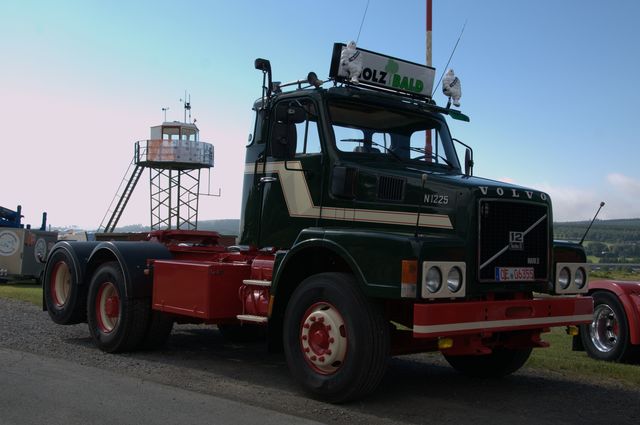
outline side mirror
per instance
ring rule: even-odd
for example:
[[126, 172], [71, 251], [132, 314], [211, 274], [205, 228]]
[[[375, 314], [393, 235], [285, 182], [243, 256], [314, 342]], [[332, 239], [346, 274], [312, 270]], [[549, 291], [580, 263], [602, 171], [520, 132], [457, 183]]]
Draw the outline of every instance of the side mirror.
[[465, 175], [470, 176], [474, 175], [473, 174], [473, 168], [474, 164], [473, 155], [473, 151], [469, 148], [467, 148], [465, 154]]
[[335, 166], [332, 173], [331, 188], [331, 195], [341, 198], [351, 199], [355, 198], [357, 175], [357, 169], [355, 168], [340, 166]]
[[460, 144], [466, 148], [465, 155], [465, 175], [468, 176], [472, 176], [473, 174], [474, 161], [473, 158], [473, 151], [471, 147], [457, 139], [453, 138], [452, 140], [456, 143]]
[[273, 127], [272, 136], [270, 142], [270, 155], [274, 158], [288, 160], [293, 158], [296, 150], [296, 129], [294, 124], [275, 123]]

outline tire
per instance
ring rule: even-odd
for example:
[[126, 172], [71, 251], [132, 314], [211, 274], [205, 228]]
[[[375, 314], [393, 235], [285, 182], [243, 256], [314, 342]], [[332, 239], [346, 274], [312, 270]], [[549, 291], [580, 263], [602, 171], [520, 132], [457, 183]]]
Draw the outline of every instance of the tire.
[[152, 350], [160, 348], [165, 344], [172, 331], [174, 322], [172, 317], [164, 313], [157, 311], [151, 311], [148, 328], [141, 343], [140, 348], [144, 350]]
[[236, 343], [244, 343], [257, 342], [266, 340], [266, 326], [257, 325], [242, 323], [244, 324], [218, 324], [217, 326], [225, 340]]
[[71, 325], [79, 323], [86, 322], [87, 312], [86, 307], [87, 285], [80, 285], [77, 265], [69, 252], [63, 249], [58, 249], [49, 257], [44, 274], [43, 285], [44, 302], [49, 315], [54, 322], [61, 325]]
[[378, 306], [369, 301], [361, 291], [352, 275], [341, 273], [322, 273], [306, 278], [294, 292], [287, 306], [283, 327], [284, 350], [288, 366], [295, 380], [310, 394], [325, 401], [338, 403], [361, 398], [375, 389], [385, 373], [389, 351], [389, 327]]
[[600, 360], [622, 362], [636, 360], [638, 348], [630, 344], [630, 339], [628, 321], [623, 307], [615, 294], [604, 291], [597, 291], [592, 294], [594, 301], [594, 321], [588, 325], [581, 325], [580, 330], [581, 339], [586, 352], [590, 357]]
[[530, 356], [533, 348], [523, 349], [519, 349], [495, 348], [491, 354], [485, 355], [480, 355], [444, 356], [447, 361], [453, 368], [462, 373], [469, 376], [481, 378], [499, 378], [513, 373], [521, 368], [526, 362]]
[[98, 267], [91, 279], [87, 301], [87, 316], [89, 329], [94, 342], [101, 350], [112, 353], [136, 350], [141, 346], [147, 333], [150, 316], [150, 303], [148, 299], [138, 299], [126, 297], [124, 276], [118, 262], [107, 262]]

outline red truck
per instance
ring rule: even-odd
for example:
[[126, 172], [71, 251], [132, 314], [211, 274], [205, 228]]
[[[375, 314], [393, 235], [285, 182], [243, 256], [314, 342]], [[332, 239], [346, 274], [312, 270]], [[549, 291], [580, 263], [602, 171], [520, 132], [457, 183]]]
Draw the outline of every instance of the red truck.
[[594, 317], [592, 323], [580, 326], [580, 335], [574, 338], [574, 350], [585, 350], [590, 357], [601, 360], [627, 362], [632, 362], [640, 360], [640, 282], [608, 280], [590, 280], [588, 294], [594, 299]]

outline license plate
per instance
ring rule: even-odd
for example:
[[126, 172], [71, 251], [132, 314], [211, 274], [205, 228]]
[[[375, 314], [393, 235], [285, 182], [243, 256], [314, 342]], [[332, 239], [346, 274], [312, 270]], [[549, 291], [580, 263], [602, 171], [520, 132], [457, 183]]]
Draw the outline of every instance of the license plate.
[[501, 267], [495, 269], [496, 281], [535, 281], [534, 268], [507, 268]]

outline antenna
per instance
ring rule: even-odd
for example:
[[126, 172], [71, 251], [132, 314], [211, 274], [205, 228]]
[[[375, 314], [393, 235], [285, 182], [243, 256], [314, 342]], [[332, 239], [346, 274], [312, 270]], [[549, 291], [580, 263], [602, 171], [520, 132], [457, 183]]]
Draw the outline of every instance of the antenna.
[[446, 71], [455, 52], [463, 34], [467, 23], [466, 19], [464, 23], [459, 36], [455, 44], [451, 54], [443, 70], [439, 80], [434, 89], [431, 96], [433, 97], [443, 78], [444, 74]]
[[582, 245], [590, 229], [598, 214], [602, 208], [605, 204], [605, 202], [601, 202], [599, 207], [597, 211], [587, 229], [585, 233], [579, 243], [581, 245]]
[[[190, 95], [191, 94], [187, 95], [187, 91], [185, 89], [185, 95], [183, 100], [181, 97], [180, 102], [183, 102], [184, 106], [184, 121], [182, 122], [188, 123], [186, 122], [191, 123], [191, 108]], [[189, 121], [187, 121], [187, 110], [189, 117]]]
[[364, 11], [362, 20], [360, 26], [357, 38], [356, 39], [356, 45], [359, 41], [360, 34], [365, 20], [366, 15], [369, 5], [369, 0], [367, 0], [367, 3]]
[[162, 122], [166, 122], [167, 120], [167, 115], [166, 117], [167, 111], [167, 110], [171, 109], [168, 107], [163, 107], [162, 110], [164, 114], [164, 121]]
[[423, 173], [421, 177], [421, 199], [419, 199], [418, 204], [417, 218], [416, 223], [415, 236], [417, 239], [419, 232], [419, 227], [421, 211], [421, 207], [424, 201], [424, 199], [423, 201], [424, 195], [425, 186], [428, 177], [426, 173]]

